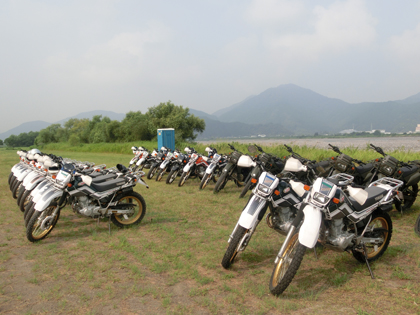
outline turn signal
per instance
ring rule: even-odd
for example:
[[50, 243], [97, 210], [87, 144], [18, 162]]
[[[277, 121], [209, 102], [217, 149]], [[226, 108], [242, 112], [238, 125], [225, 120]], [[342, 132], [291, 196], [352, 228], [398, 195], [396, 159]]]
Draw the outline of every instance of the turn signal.
[[331, 157], [332, 160], [335, 160], [335, 157]]
[[52, 178], [55, 179], [56, 179], [56, 175], [52, 175]]
[[400, 170], [399, 169], [398, 174], [402, 174], [402, 171]]
[[69, 183], [67, 185], [69, 188], [73, 186], [71, 185], [73, 184]]
[[274, 194], [278, 196], [279, 194], [280, 196], [280, 193], [277, 189], [276, 191], [275, 189]]
[[304, 185], [304, 190], [309, 191], [310, 190], [310, 186], [308, 185]]
[[355, 168], [354, 167], [351, 168], [354, 172]]
[[253, 184], [257, 183], [257, 179], [256, 178], [252, 178], [251, 181], [251, 183], [255, 183]]
[[333, 203], [337, 204], [341, 201], [337, 198], [334, 198], [332, 199]]
[[379, 159], [375, 159], [376, 162], [379, 162]]

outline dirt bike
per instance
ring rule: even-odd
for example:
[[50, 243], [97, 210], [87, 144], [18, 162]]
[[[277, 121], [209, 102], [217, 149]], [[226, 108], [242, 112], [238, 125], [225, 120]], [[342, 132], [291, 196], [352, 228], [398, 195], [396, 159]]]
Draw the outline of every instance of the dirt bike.
[[249, 190], [252, 190], [256, 185], [258, 179], [261, 174], [265, 170], [269, 172], [274, 175], [279, 174], [283, 170], [285, 165], [285, 161], [273, 155], [264, 152], [262, 148], [255, 144], [248, 147], [248, 151], [253, 154], [257, 154], [257, 149], [261, 154], [256, 155], [256, 165], [251, 171], [245, 181], [245, 184], [240, 194], [239, 198], [243, 198]]
[[259, 177], [258, 182], [243, 211], [234, 229], [229, 237], [228, 242], [229, 243], [221, 263], [226, 270], [234, 261], [238, 253], [244, 251], [257, 227], [269, 208], [269, 212], [266, 218], [267, 225], [282, 235], [286, 234], [292, 221], [295, 218], [298, 206], [302, 202], [302, 198], [305, 192], [303, 183], [297, 182], [290, 179], [279, 179], [276, 176], [264, 171]]
[[288, 287], [299, 268], [305, 252], [307, 248], [313, 249], [318, 241], [325, 247], [337, 251], [344, 251], [351, 252], [356, 260], [367, 265], [372, 278], [374, 277], [369, 263], [374, 261], [383, 255], [389, 244], [392, 234], [392, 221], [387, 212], [393, 209], [393, 201], [404, 182], [393, 178], [385, 177], [374, 182], [366, 189], [351, 187], [353, 176], [346, 174], [337, 174], [327, 178], [317, 178], [301, 205], [297, 214], [291, 225], [279, 252], [276, 257], [273, 270], [269, 284], [269, 288], [272, 294], [279, 295]]
[[121, 165], [117, 165], [122, 176], [106, 181], [98, 183], [93, 181], [92, 177], [76, 172], [76, 167], [72, 164], [64, 164], [55, 178], [50, 179], [51, 185], [46, 189], [40, 192], [41, 196], [32, 206], [34, 211], [26, 227], [26, 235], [29, 241], [34, 242], [44, 239], [52, 230], [55, 226], [59, 218], [61, 209], [69, 202], [72, 206], [72, 210], [84, 216], [94, 218], [109, 218], [114, 224], [120, 228], [140, 223], [144, 216], [146, 211], [146, 204], [142, 196], [138, 193], [133, 191], [133, 187], [138, 183], [148, 186], [141, 178], [144, 174], [144, 172], [129, 173], [127, 169]]
[[235, 149], [234, 145], [228, 144], [233, 151], [228, 155], [228, 162], [223, 169], [221, 174], [214, 187], [213, 192], [218, 193], [222, 189], [223, 189], [229, 180], [233, 180], [237, 186], [237, 187], [241, 187], [245, 184], [245, 180], [249, 174], [251, 172], [252, 168], [256, 166], [256, 162], [248, 155], [246, 155], [239, 151]]

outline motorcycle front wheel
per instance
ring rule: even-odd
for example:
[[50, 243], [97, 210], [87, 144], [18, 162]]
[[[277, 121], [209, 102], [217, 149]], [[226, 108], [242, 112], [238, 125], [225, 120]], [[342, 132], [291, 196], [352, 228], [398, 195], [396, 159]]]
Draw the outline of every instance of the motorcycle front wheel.
[[298, 237], [299, 233], [295, 233], [292, 237], [288, 244], [284, 253], [282, 257], [280, 257], [277, 263], [274, 267], [269, 284], [269, 288], [271, 293], [276, 296], [281, 294], [288, 287], [298, 270], [303, 259], [306, 250], [305, 246], [299, 243]]
[[207, 174], [207, 172], [203, 177], [200, 183], [199, 189], [201, 190], [205, 188], [210, 180], [211, 180], [211, 174]]
[[166, 180], [166, 184], [171, 184], [176, 178], [179, 172], [179, 170], [171, 170]]
[[[371, 222], [370, 222], [366, 232], [364, 235], [365, 238], [382, 238], [383, 242], [379, 244], [367, 242], [365, 244], [367, 252], [367, 260], [370, 262], [374, 261], [381, 257], [386, 250], [390, 242], [392, 234], [392, 221], [388, 213], [384, 212], [373, 213]], [[359, 262], [365, 263], [365, 256], [363, 252], [355, 250], [351, 250], [353, 255]]]
[[252, 184], [251, 179], [253, 178], [250, 178], [246, 184], [244, 186], [240, 194], [239, 198], [243, 198], [251, 188]]
[[17, 199], [18, 195], [18, 192], [20, 188], [22, 185], [22, 181], [16, 180], [12, 188], [12, 197], [15, 199]]
[[131, 191], [132, 192], [121, 193], [116, 199], [118, 205], [127, 204], [127, 209], [132, 209], [133, 213], [129, 215], [125, 214], [111, 214], [111, 221], [117, 226], [121, 228], [137, 224], [141, 222], [145, 215], [146, 211], [146, 203], [143, 197], [137, 192]]
[[25, 211], [26, 206], [31, 199], [30, 193], [31, 195], [32, 190], [25, 190], [22, 196], [21, 197], [19, 205], [20, 210], [24, 213]]
[[52, 230], [55, 226], [59, 218], [60, 214], [60, 209], [53, 218], [52, 215], [58, 206], [54, 201], [48, 208], [41, 212], [35, 210], [27, 225], [26, 235], [28, 240], [32, 242], [40, 241], [46, 237]]
[[158, 166], [156, 165], [153, 166], [152, 165], [147, 175], [148, 180], [149, 179], [152, 179], [155, 174], [157, 171]]
[[190, 173], [190, 171], [186, 172], [183, 172], [182, 174], [179, 182], [178, 185], [180, 187], [184, 185], [187, 178]]
[[166, 171], [166, 169], [159, 169], [158, 173], [157, 174], [156, 181], [161, 181], [162, 178]]
[[243, 227], [239, 225], [238, 226], [230, 242], [222, 260], [221, 264], [223, 268], [227, 269], [234, 263], [234, 259], [235, 259], [242, 246], [243, 242], [241, 242], [241, 241], [247, 232], [248, 230]]
[[228, 175], [225, 171], [219, 178], [217, 181], [213, 190], [214, 193], [218, 193], [225, 185], [227, 181], [227, 175]]
[[416, 234], [419, 236], [420, 236], [420, 215], [419, 215], [416, 221], [414, 229]]

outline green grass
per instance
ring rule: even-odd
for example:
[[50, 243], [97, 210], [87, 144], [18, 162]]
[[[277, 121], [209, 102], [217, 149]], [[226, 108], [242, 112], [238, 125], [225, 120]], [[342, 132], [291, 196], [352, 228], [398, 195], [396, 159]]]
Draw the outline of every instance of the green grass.
[[[146, 199], [147, 212], [140, 226], [121, 230], [112, 225], [109, 235], [108, 220], [98, 221], [74, 214], [69, 207], [64, 208], [57, 226], [45, 240], [34, 245], [26, 240], [22, 217], [7, 185], [7, 178], [11, 167], [18, 161], [14, 151], [0, 150], [0, 208], [3, 218], [0, 222], [0, 303], [2, 310], [17, 313], [45, 313], [44, 305], [48, 305], [48, 313], [72, 314], [76, 313], [91, 314], [112, 313], [116, 307], [119, 313], [170, 314], [222, 313], [239, 314], [300, 313], [331, 314], [337, 309], [347, 313], [374, 314], [385, 309], [391, 314], [404, 313], [419, 314], [420, 270], [420, 241], [413, 231], [413, 224], [420, 211], [419, 202], [403, 215], [392, 213], [394, 232], [388, 251], [371, 266], [377, 279], [371, 280], [366, 266], [357, 262], [350, 254], [318, 249], [318, 260], [309, 249], [296, 276], [287, 290], [278, 298], [271, 295], [268, 289], [274, 258], [282, 243], [283, 237], [269, 229], [262, 220], [245, 252], [240, 254], [230, 270], [223, 270], [220, 263], [227, 246], [227, 240], [235, 225], [246, 202], [238, 198], [240, 190], [230, 182], [218, 195], [212, 193], [213, 184], [200, 192], [198, 180], [188, 180], [184, 187], [178, 187], [176, 182], [169, 186], [164, 182], [147, 181], [151, 189], [139, 185], [134, 189]], [[118, 163], [127, 164], [133, 154], [58, 151], [54, 154], [113, 166]], [[294, 150], [303, 156], [313, 159], [330, 156], [332, 152], [297, 146]], [[281, 148], [266, 147], [267, 152], [282, 152]], [[237, 145], [246, 153], [246, 145]], [[362, 151], [353, 153], [362, 155]]]

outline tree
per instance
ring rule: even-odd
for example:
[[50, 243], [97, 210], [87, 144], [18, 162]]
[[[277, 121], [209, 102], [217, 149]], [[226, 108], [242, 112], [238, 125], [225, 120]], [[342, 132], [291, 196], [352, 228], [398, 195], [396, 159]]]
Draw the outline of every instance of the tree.
[[148, 117], [139, 111], [135, 112], [131, 111], [126, 114], [120, 125], [120, 140], [125, 141], [147, 140], [151, 140], [156, 133], [156, 131], [153, 133], [150, 132], [149, 127]]
[[194, 140], [198, 136], [193, 133], [196, 132], [203, 132], [205, 128], [205, 121], [189, 113], [189, 108], [183, 108], [183, 106], [177, 106], [169, 101], [165, 103], [161, 103], [158, 105], [150, 108], [146, 114], [147, 117], [149, 133], [154, 135], [156, 138], [156, 130], [162, 128], [174, 128], [175, 130], [176, 140], [180, 141], [189, 140]]
[[0, 145], [3, 145], [3, 140], [0, 139]]
[[52, 124], [46, 128], [42, 129], [39, 133], [35, 140], [35, 144], [39, 145], [43, 144], [61, 142], [59, 141], [63, 139], [65, 132], [61, 126], [60, 124]]

